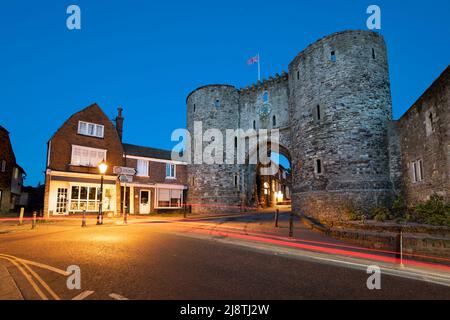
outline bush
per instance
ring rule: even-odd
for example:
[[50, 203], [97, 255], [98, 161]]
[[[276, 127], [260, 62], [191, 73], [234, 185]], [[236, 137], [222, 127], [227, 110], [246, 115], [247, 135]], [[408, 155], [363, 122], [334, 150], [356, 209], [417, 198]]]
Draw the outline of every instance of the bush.
[[413, 215], [413, 219], [420, 223], [423, 223], [433, 225], [450, 226], [450, 203], [444, 201], [444, 198], [434, 193], [427, 202], [419, 204], [415, 206]]
[[376, 207], [371, 210], [371, 217], [375, 220], [379, 222], [383, 222], [389, 219], [390, 219], [390, 214], [389, 209], [388, 209], [384, 207]]
[[392, 209], [391, 212], [393, 217], [391, 218], [396, 219], [404, 219], [405, 217], [407, 208], [404, 200], [401, 196], [397, 196], [394, 201], [392, 205]]
[[364, 220], [365, 218], [365, 216], [363, 212], [359, 209], [357, 209], [353, 203], [348, 203], [346, 206], [346, 210], [345, 210], [348, 220], [353, 221], [357, 221]]

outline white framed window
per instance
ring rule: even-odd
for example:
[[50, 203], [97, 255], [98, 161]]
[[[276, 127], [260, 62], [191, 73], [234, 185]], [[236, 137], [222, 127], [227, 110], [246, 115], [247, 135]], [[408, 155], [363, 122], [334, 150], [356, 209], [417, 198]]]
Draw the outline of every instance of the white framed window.
[[87, 122], [81, 121], [79, 121], [78, 128], [78, 133], [84, 135], [102, 138], [104, 137], [104, 126], [102, 125]]
[[424, 175], [423, 162], [420, 158], [420, 160], [413, 161], [411, 165], [412, 173], [412, 179], [413, 183], [424, 181]]
[[182, 190], [174, 189], [167, 189], [159, 188], [161, 189], [157, 189], [157, 204], [158, 208], [170, 208], [172, 209], [177, 208], [181, 208], [182, 206], [183, 191]]
[[1, 165], [1, 172], [5, 172], [6, 170], [6, 160], [2, 160]]
[[140, 159], [138, 159], [137, 162], [137, 176], [144, 177], [148, 177], [149, 175], [149, 161]]
[[166, 178], [176, 179], [176, 165], [174, 164], [167, 163], [166, 166]]
[[92, 212], [97, 212], [99, 208], [100, 198], [100, 187], [80, 186], [72, 186], [71, 189], [70, 203], [69, 207], [69, 211], [84, 211], [84, 210]]
[[73, 165], [80, 166], [97, 167], [101, 161], [106, 161], [106, 156], [107, 150], [92, 148], [72, 145], [72, 149], [71, 164]]

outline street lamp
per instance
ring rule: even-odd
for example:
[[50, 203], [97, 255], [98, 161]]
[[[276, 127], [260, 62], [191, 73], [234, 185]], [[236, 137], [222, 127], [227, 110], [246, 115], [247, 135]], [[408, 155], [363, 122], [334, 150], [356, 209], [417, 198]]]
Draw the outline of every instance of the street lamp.
[[103, 198], [103, 185], [104, 175], [106, 172], [108, 168], [108, 166], [104, 160], [100, 162], [98, 166], [100, 174], [101, 174], [101, 178], [100, 197], [99, 210], [97, 220], [97, 225], [102, 225], [103, 223], [103, 214], [102, 210]]

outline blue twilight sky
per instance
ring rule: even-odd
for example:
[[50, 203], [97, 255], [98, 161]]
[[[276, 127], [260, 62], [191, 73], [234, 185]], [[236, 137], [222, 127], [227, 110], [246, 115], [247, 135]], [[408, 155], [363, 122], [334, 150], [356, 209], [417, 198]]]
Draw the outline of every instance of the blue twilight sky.
[[[302, 1], [298, 0], [256, 1], [233, 0], [221, 1], [206, 0], [202, 1], [75, 0], [1, 1], [0, 6], [0, 124], [9, 130], [18, 161], [28, 173], [27, 184], [42, 182], [45, 165], [46, 143], [51, 136], [70, 115], [94, 102], [98, 103], [111, 118], [115, 117], [117, 105], [123, 106], [125, 119], [124, 142], [170, 149], [175, 144], [169, 140], [173, 129], [185, 127], [185, 99], [188, 93], [200, 85], [211, 83], [228, 83], [240, 87], [255, 81], [257, 74], [256, 67], [247, 67], [246, 60], [257, 52], [261, 53], [263, 78], [287, 69], [288, 63], [309, 44], [328, 34], [346, 29], [366, 29], [366, 8], [372, 4], [380, 5], [382, 12], [382, 33], [386, 39], [389, 52], [394, 114], [397, 119], [450, 63], [450, 0], [406, 1], [395, 0], [383, 1]], [[66, 27], [66, 9], [71, 4], [80, 5], [82, 15], [82, 30], [70, 32]]]

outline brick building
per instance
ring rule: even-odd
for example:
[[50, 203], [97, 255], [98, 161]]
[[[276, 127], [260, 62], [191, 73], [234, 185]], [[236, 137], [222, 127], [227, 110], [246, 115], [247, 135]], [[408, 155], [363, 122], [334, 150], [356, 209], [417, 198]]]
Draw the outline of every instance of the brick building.
[[[149, 214], [160, 209], [169, 210], [182, 208], [185, 173], [183, 164], [170, 161], [171, 155], [169, 151], [130, 145], [122, 143], [123, 124], [122, 109], [120, 108], [114, 124], [96, 103], [71, 116], [57, 131], [48, 142], [44, 207], [44, 213], [51, 215], [58, 215], [75, 214], [83, 212], [94, 213], [98, 212], [100, 200], [100, 184], [101, 176], [97, 165], [104, 160], [108, 164], [108, 169], [104, 176], [103, 203], [103, 211], [107, 214], [116, 215], [122, 213], [124, 209], [131, 213]], [[136, 169], [137, 175], [128, 182], [119, 180], [114, 168], [125, 166]]]
[[25, 172], [17, 163], [10, 139], [9, 132], [4, 127], [0, 126], [0, 213], [6, 213], [16, 209], [19, 204]]

